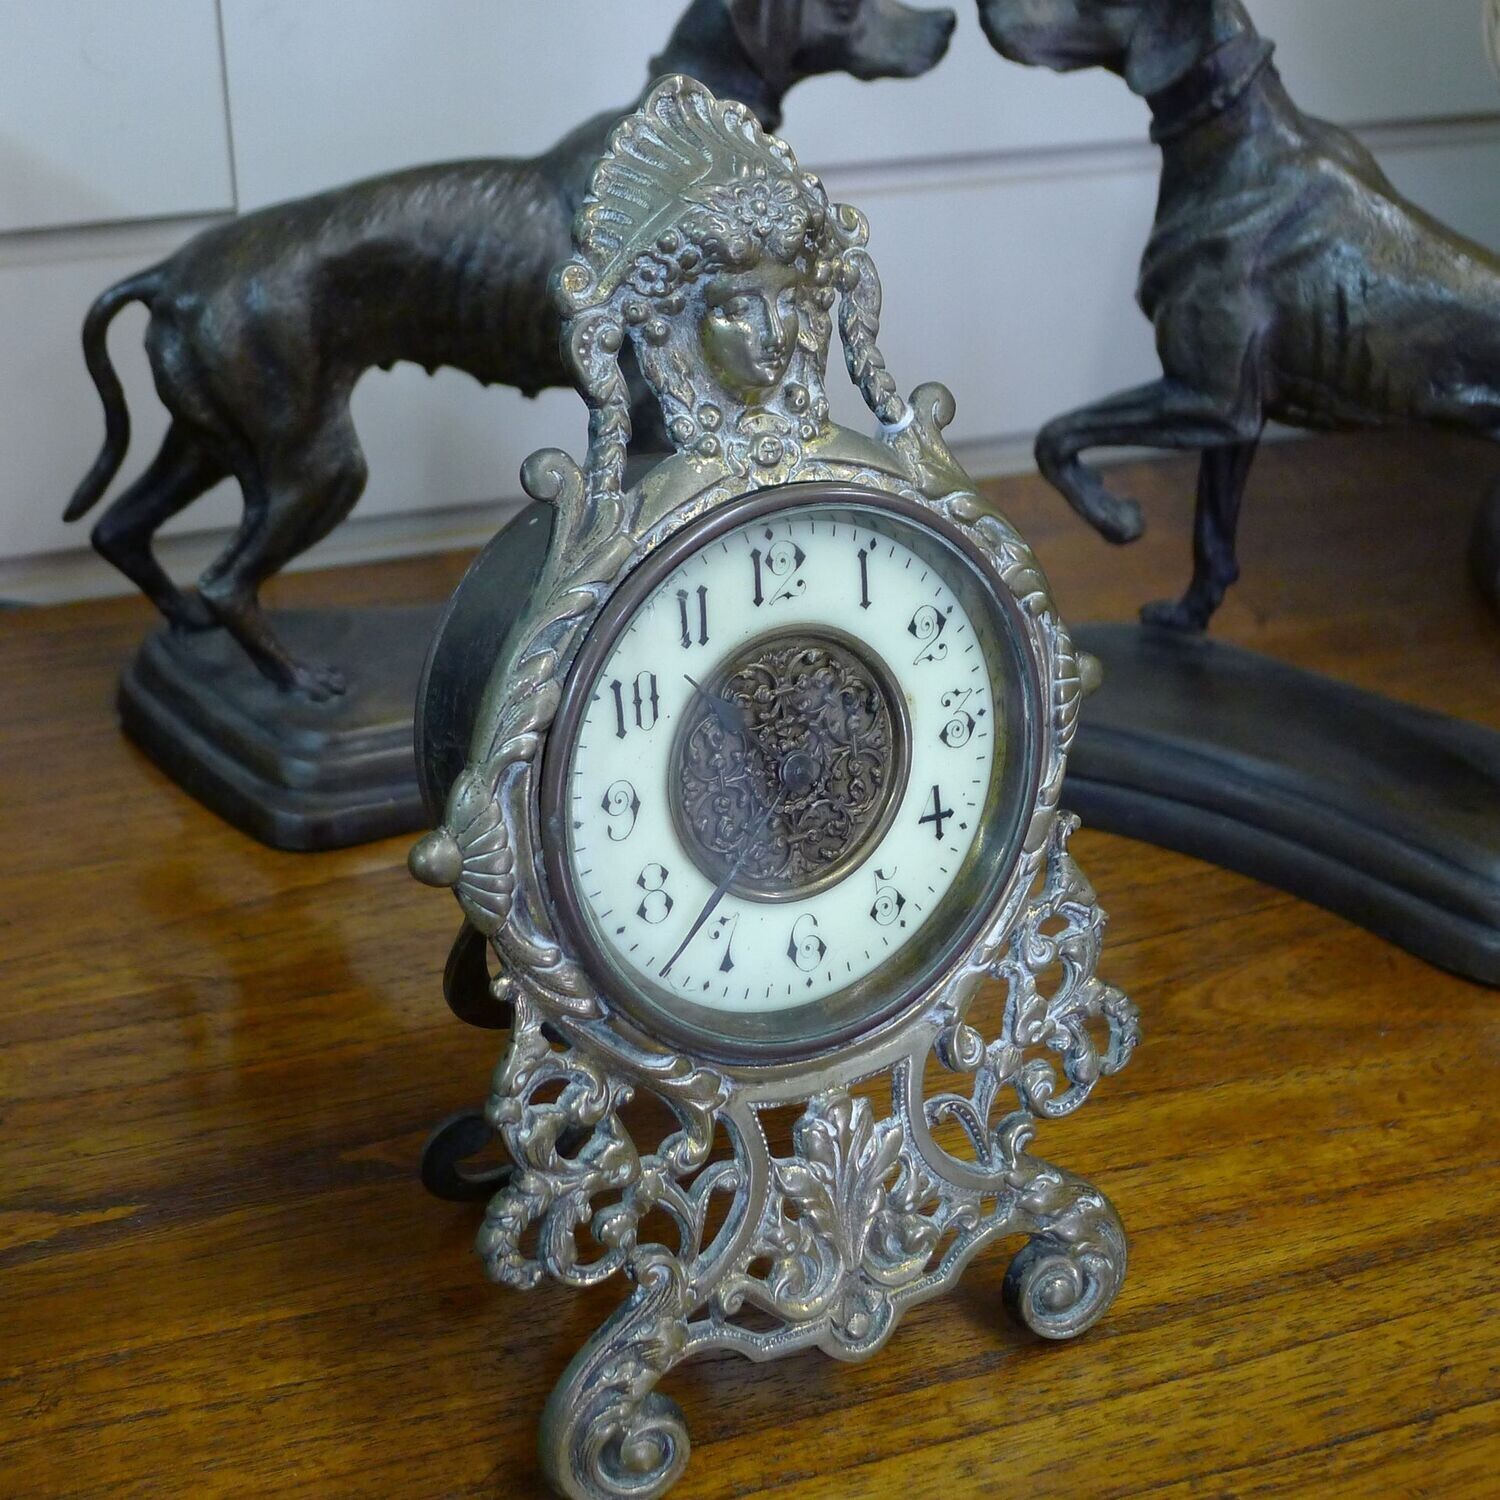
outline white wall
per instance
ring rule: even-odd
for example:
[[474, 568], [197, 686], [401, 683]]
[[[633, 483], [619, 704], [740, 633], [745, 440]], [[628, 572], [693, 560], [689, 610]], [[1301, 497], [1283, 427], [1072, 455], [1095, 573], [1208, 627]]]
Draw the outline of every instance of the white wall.
[[[419, 160], [538, 151], [588, 112], [629, 100], [686, 0], [56, 0], [0, 0], [0, 596], [46, 599], [122, 586], [59, 515], [103, 433], [98, 401], [78, 354], [78, 325], [91, 297], [113, 280], [160, 257], [217, 216]], [[1003, 63], [979, 33], [972, 0], [956, 0], [961, 26], [940, 69], [916, 83], [813, 80], [791, 95], [783, 133], [836, 194], [865, 208], [887, 291], [883, 348], [901, 383], [941, 377], [959, 396], [958, 439], [981, 470], [1024, 460], [1031, 433], [1049, 414], [1153, 373], [1149, 331], [1132, 304], [1135, 270], [1154, 204], [1156, 153], [1145, 144], [1145, 108], [1105, 74], [1060, 77]], [[1306, 107], [1361, 128], [1403, 190], [1477, 239], [1500, 246], [1500, 91], [1480, 48], [1479, 0], [1249, 0], [1293, 91]], [[357, 515], [312, 555], [315, 561], [477, 541], [494, 528], [492, 497], [515, 497], [520, 460], [544, 442], [581, 447], [582, 405], [568, 392], [530, 401], [446, 371], [433, 379], [406, 367], [362, 381], [354, 408], [373, 474]], [[133, 308], [117, 319], [111, 344], [130, 399], [136, 432], [123, 478], [140, 471], [164, 428], [138, 341], [145, 317]], [[195, 571], [237, 514], [238, 496], [227, 485], [178, 519], [165, 549], [171, 566]]]

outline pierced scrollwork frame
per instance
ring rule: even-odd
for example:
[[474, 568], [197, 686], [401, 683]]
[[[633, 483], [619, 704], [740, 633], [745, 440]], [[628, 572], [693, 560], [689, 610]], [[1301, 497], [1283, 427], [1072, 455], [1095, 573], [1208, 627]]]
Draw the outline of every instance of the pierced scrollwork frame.
[[[1125, 1274], [1125, 1238], [1110, 1203], [1091, 1185], [1030, 1153], [1036, 1120], [1068, 1114], [1128, 1059], [1139, 1037], [1135, 1007], [1096, 973], [1105, 918], [1067, 845], [1077, 821], [1057, 808], [1066, 757], [1093, 664], [1076, 653], [1029, 547], [976, 493], [941, 437], [954, 403], [938, 384], [901, 399], [877, 349], [880, 290], [859, 214], [838, 205], [738, 105], [722, 104], [689, 79], [671, 78], [615, 134], [574, 233], [580, 253], [555, 276], [578, 382], [591, 406], [590, 457], [583, 469], [555, 450], [535, 455], [524, 472], [529, 493], [554, 505], [554, 531], [545, 568], [489, 683], [468, 765], [452, 789], [443, 826], [413, 851], [414, 872], [455, 890], [468, 922], [488, 936], [503, 965], [494, 992], [514, 1006], [514, 1026], [486, 1107], [516, 1166], [487, 1211], [478, 1246], [493, 1279], [524, 1290], [547, 1278], [583, 1288], [623, 1272], [634, 1290], [571, 1363], [546, 1405], [541, 1452], [550, 1482], [571, 1497], [660, 1495], [682, 1471], [689, 1447], [681, 1413], [655, 1386], [674, 1365], [711, 1349], [765, 1359], [811, 1347], [854, 1360], [882, 1346], [904, 1308], [944, 1289], [985, 1244], [1011, 1234], [1030, 1236], [1006, 1277], [1011, 1310], [1043, 1337], [1071, 1338], [1103, 1314]], [[604, 602], [632, 568], [675, 532], [748, 489], [826, 479], [902, 496], [963, 533], [1016, 602], [1043, 700], [1035, 729], [1040, 776], [1014, 868], [984, 926], [919, 1001], [861, 1038], [802, 1061], [739, 1065], [697, 1057], [658, 1041], [613, 1005], [571, 945], [546, 887], [538, 806], [540, 764], [573, 658]], [[702, 278], [712, 266], [754, 274], [757, 260], [797, 268], [798, 345], [776, 390], [751, 402], [725, 389], [701, 356]], [[663, 405], [678, 452], [632, 489], [621, 486], [629, 419], [618, 355], [627, 336]], [[830, 423], [823, 381], [835, 305], [849, 372], [879, 424], [873, 442]], [[642, 1089], [665, 1104], [675, 1124], [652, 1149], [642, 1150], [621, 1113]], [[1007, 995], [1000, 1036], [987, 1042], [966, 1017], [982, 981], [999, 981]], [[789, 1153], [777, 1154], [766, 1128], [767, 1110], [798, 1105]], [[925, 1096], [932, 1059], [953, 1085]]]

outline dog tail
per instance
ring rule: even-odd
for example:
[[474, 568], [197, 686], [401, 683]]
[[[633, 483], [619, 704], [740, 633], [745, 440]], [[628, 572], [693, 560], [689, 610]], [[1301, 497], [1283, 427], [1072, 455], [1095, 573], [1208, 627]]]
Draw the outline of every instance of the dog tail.
[[86, 364], [104, 407], [106, 433], [103, 446], [91, 469], [78, 486], [64, 511], [64, 521], [76, 521], [100, 499], [124, 460], [130, 437], [130, 420], [123, 390], [107, 349], [107, 330], [116, 313], [130, 301], [149, 301], [159, 285], [159, 267], [153, 267], [118, 282], [101, 293], [88, 310], [82, 326], [82, 345]]

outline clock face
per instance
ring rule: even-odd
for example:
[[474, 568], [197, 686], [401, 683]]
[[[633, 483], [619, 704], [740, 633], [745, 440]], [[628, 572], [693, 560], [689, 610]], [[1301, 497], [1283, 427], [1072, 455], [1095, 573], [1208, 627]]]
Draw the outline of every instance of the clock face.
[[577, 660], [547, 751], [542, 811], [549, 880], [569, 926], [605, 991], [649, 1027], [720, 1055], [803, 1051], [865, 1030], [933, 980], [983, 918], [1013, 864], [1033, 788], [1035, 699], [1013, 604], [978, 556], [925, 509], [869, 491], [797, 484], [747, 498], [676, 534], [629, 577], [601, 614]]

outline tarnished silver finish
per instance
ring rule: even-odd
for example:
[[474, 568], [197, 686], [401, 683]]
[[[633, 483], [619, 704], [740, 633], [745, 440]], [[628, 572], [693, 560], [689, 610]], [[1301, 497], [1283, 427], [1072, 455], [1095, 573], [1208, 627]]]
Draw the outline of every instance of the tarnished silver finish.
[[[683, 1470], [689, 1443], [680, 1410], [654, 1388], [671, 1367], [703, 1351], [729, 1349], [759, 1360], [812, 1347], [851, 1360], [880, 1348], [904, 1308], [945, 1288], [980, 1248], [1008, 1234], [1032, 1237], [1011, 1268], [1006, 1297], [1025, 1324], [1044, 1337], [1073, 1337], [1105, 1311], [1125, 1274], [1125, 1238], [1112, 1207], [1093, 1187], [1030, 1152], [1036, 1120], [1068, 1114], [1128, 1059], [1138, 1039], [1135, 1007], [1095, 973], [1105, 919], [1066, 844], [1076, 822], [1056, 805], [1089, 662], [1079, 660], [1027, 544], [976, 493], [940, 437], [954, 406], [940, 385], [901, 398], [877, 350], [879, 287], [858, 213], [829, 201], [784, 145], [688, 79], [668, 78], [615, 134], [576, 227], [579, 254], [554, 279], [568, 316], [568, 347], [592, 413], [587, 465], [547, 451], [527, 464], [528, 490], [557, 507], [545, 572], [492, 677], [469, 759], [448, 800], [445, 824], [412, 851], [414, 874], [454, 889], [469, 921], [490, 937], [503, 966], [494, 989], [515, 1006], [515, 1026], [486, 1108], [518, 1167], [489, 1208], [478, 1244], [491, 1277], [510, 1286], [591, 1285], [623, 1271], [634, 1290], [567, 1369], [546, 1406], [541, 1453], [549, 1481], [567, 1497], [660, 1495]], [[746, 492], [808, 479], [896, 498], [972, 549], [1011, 616], [1036, 692], [1024, 724], [1029, 774], [1012, 862], [972, 937], [910, 1003], [812, 1054], [713, 1056], [665, 1041], [596, 979], [548, 879], [540, 781], [572, 663], [606, 599], [654, 550]], [[678, 452], [633, 489], [621, 488], [629, 406], [618, 360], [627, 337], [661, 400]], [[851, 376], [880, 424], [873, 441], [830, 423], [823, 380], [835, 314]], [[634, 1139], [621, 1110], [643, 1089], [666, 1104], [676, 1126], [654, 1143]], [[1000, 1035], [988, 1041], [966, 1020], [971, 998], [982, 980], [999, 980], [1008, 995]], [[768, 1108], [800, 1105], [789, 1154], [775, 1155], [763, 1121]], [[643, 1221], [658, 1210], [675, 1226], [670, 1245], [642, 1237]], [[939, 1093], [923, 1097], [930, 1064], [947, 1076]]]

